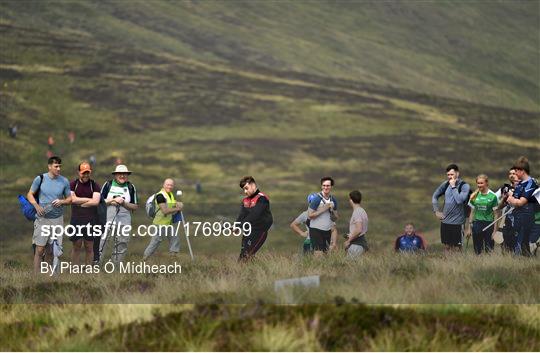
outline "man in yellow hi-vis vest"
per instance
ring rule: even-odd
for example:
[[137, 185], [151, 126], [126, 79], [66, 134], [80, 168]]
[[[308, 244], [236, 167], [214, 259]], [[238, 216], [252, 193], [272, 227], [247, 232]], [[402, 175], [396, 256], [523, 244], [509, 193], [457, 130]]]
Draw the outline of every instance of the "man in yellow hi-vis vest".
[[158, 235], [152, 236], [149, 244], [144, 252], [144, 260], [151, 256], [156, 250], [162, 240], [162, 236], [166, 236], [169, 240], [169, 253], [172, 255], [176, 255], [180, 249], [179, 239], [176, 233], [174, 235], [173, 224], [173, 215], [183, 209], [183, 202], [177, 202], [174, 197], [173, 190], [175, 185], [173, 179], [166, 179], [160, 192], [156, 194], [154, 202], [156, 202], [158, 206], [157, 211], [154, 217], [152, 224], [159, 227]]

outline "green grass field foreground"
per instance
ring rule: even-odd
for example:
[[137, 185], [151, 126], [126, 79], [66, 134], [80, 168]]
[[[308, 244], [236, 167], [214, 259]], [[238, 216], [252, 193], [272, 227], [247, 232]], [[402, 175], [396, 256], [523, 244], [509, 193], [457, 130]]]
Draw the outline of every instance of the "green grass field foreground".
[[22, 350], [47, 351], [228, 351], [348, 351], [379, 351], [540, 351], [540, 311], [538, 306], [520, 305], [487, 306], [481, 305], [403, 305], [385, 306], [337, 303], [322, 305], [279, 306], [258, 303], [251, 305], [76, 305], [3, 305], [0, 327], [0, 349], [5, 351]]
[[[518, 258], [496, 254], [489, 256], [476, 256], [470, 253], [447, 256], [437, 253], [430, 253], [422, 256], [386, 253], [370, 253], [356, 260], [347, 259], [342, 252], [334, 253], [323, 259], [303, 258], [297, 255], [282, 255], [266, 251], [261, 254], [251, 263], [243, 265], [236, 263], [236, 252], [230, 255], [199, 256], [193, 263], [186, 254], [173, 260], [182, 265], [182, 274], [162, 274], [106, 273], [102, 270], [99, 274], [62, 274], [52, 277], [45, 275], [33, 276], [29, 258], [26, 265], [16, 261], [7, 261], [2, 264], [1, 272], [2, 286], [0, 300], [4, 303], [65, 304], [94, 303], [113, 304], [117, 303], [166, 304], [251, 304], [259, 302], [277, 304], [331, 303], [336, 301], [352, 303], [387, 304], [536, 304], [539, 298], [540, 286], [538, 279], [540, 264], [537, 259]], [[320, 275], [320, 287], [291, 286], [275, 289], [274, 284], [275, 280]], [[163, 256], [150, 259], [149, 264], [172, 264], [173, 259]], [[129, 261], [141, 261], [132, 257]]]

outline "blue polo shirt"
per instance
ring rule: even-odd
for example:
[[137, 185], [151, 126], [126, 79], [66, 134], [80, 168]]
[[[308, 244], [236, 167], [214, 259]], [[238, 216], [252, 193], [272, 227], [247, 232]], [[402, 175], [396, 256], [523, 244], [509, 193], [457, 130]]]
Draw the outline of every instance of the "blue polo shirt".
[[538, 185], [533, 178], [529, 177], [528, 179], [519, 183], [516, 187], [513, 194], [514, 198], [518, 199], [522, 197], [526, 198], [528, 202], [525, 206], [516, 208], [516, 211], [521, 211], [532, 210], [532, 205], [537, 203], [536, 198], [532, 195], [538, 187]]
[[408, 236], [404, 234], [400, 236], [396, 239], [395, 246], [395, 251], [406, 252], [414, 252], [420, 250], [425, 250], [425, 245], [423, 239], [419, 236], [415, 234]]

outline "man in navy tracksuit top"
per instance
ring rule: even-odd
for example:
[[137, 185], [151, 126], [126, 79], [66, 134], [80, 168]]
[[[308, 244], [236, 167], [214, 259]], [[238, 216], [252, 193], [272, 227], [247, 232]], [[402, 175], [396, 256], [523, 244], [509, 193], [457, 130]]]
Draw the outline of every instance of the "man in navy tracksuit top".
[[260, 192], [253, 176], [246, 176], [241, 179], [239, 184], [246, 195], [242, 202], [240, 213], [236, 221], [241, 223], [242, 230], [247, 229], [242, 226], [246, 223], [250, 223], [251, 227], [251, 232], [242, 235], [242, 243], [239, 261], [246, 261], [252, 258], [264, 243], [267, 237], [268, 231], [272, 224], [273, 220], [268, 196]]
[[530, 168], [528, 159], [524, 157], [520, 157], [514, 164], [513, 168], [516, 172], [516, 175], [520, 181], [513, 192], [510, 192], [506, 202], [515, 208], [513, 212], [514, 216], [514, 226], [517, 236], [514, 251], [516, 255], [531, 256], [529, 241], [530, 234], [534, 224], [536, 198], [533, 195], [538, 186], [535, 180], [529, 176]]

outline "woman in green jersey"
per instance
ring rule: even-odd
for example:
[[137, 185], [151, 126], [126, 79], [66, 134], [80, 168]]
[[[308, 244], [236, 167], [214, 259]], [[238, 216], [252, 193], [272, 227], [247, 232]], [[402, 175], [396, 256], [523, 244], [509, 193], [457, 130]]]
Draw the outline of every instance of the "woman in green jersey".
[[477, 190], [471, 194], [469, 203], [473, 210], [471, 213], [469, 221], [469, 228], [467, 234], [468, 238], [472, 234], [475, 254], [481, 254], [483, 250], [487, 253], [492, 251], [494, 247], [494, 242], [493, 237], [494, 233], [497, 228], [493, 225], [484, 231], [484, 229], [494, 220], [496, 211], [494, 211], [498, 205], [498, 200], [496, 194], [489, 189], [488, 176], [484, 174], [481, 174], [476, 177]]

